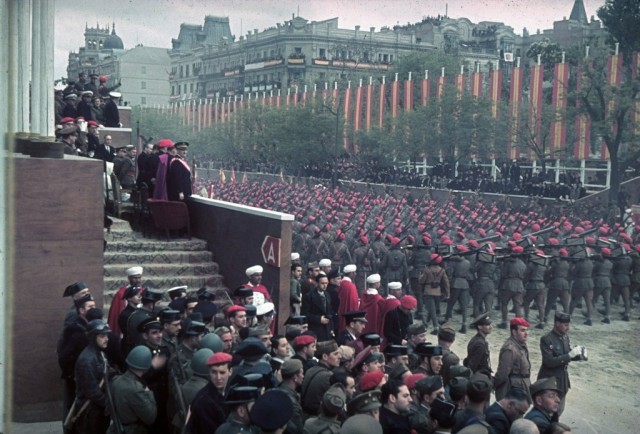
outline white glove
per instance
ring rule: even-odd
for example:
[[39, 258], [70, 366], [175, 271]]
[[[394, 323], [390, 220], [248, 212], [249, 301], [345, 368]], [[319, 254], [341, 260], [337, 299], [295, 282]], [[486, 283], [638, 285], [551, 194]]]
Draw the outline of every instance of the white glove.
[[583, 346], [582, 356], [582, 360], [588, 360], [588, 352], [586, 348], [584, 347]]
[[571, 359], [572, 359], [577, 356], [580, 356], [582, 353], [582, 347], [580, 346], [576, 346], [568, 353]]

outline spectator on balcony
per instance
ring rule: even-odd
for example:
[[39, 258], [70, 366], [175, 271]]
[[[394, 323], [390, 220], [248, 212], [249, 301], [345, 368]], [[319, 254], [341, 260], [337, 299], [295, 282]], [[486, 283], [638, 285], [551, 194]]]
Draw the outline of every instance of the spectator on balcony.
[[70, 117], [75, 119], [78, 115], [76, 106], [77, 104], [77, 95], [74, 93], [69, 93], [64, 96], [65, 105], [63, 108], [61, 116], [63, 117]]
[[121, 95], [119, 92], [109, 92], [109, 99], [106, 103], [103, 109], [105, 120], [105, 126], [112, 128], [122, 128], [120, 121], [118, 106]]
[[103, 103], [102, 99], [99, 94], [94, 93], [93, 97], [93, 101], [91, 107], [92, 119], [102, 125], [106, 124], [106, 120], [104, 116], [103, 107]]
[[184, 200], [192, 195], [192, 181], [191, 168], [186, 160], [189, 143], [185, 142], [179, 142], [175, 144], [176, 156], [170, 161], [167, 176], [167, 191], [168, 199], [172, 201]]

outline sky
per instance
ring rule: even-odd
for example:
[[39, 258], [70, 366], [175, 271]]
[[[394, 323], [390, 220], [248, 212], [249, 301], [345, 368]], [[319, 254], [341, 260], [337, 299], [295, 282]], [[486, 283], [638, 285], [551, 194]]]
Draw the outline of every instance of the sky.
[[[84, 43], [85, 24], [95, 27], [98, 22], [102, 28], [115, 22], [116, 33], [120, 36], [126, 49], [141, 43], [146, 46], [171, 48], [171, 39], [177, 37], [181, 23], [203, 24], [205, 15], [228, 16], [232, 33], [237, 38], [254, 29], [263, 30], [290, 19], [294, 13], [313, 22], [339, 17], [339, 28], [352, 29], [358, 24], [363, 28], [389, 26], [417, 22], [425, 16], [447, 15], [452, 18], [467, 18], [473, 22], [488, 21], [502, 22], [512, 27], [516, 34], [522, 34], [522, 29], [526, 27], [530, 33], [553, 27], [553, 23], [570, 15], [574, 0], [348, 0], [111, 0], [107, 1], [87, 0], [55, 0], [55, 78], [65, 76], [69, 52], [78, 50]], [[597, 10], [606, 0], [583, 0], [588, 18], [597, 17]]]

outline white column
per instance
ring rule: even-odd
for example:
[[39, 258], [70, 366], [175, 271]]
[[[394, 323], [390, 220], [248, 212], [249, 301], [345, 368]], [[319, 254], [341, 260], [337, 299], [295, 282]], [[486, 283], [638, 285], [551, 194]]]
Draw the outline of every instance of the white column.
[[560, 160], [558, 159], [556, 159], [555, 172], [555, 182], [558, 183], [560, 182]]
[[586, 164], [586, 160], [582, 159], [584, 160], [580, 160], [580, 180], [584, 186], [585, 183], [585, 174]]
[[41, 113], [41, 130], [43, 135], [50, 136], [54, 136], [55, 130], [55, 113], [54, 92], [53, 88], [54, 80], [54, 65], [55, 55], [54, 51], [55, 27], [54, 12], [55, 14], [54, 2], [47, 0], [36, 0], [40, 5], [39, 33], [41, 44], [41, 52], [42, 56], [41, 63], [42, 68], [40, 78], [42, 90], [41, 93], [42, 101], [40, 113]]
[[495, 158], [492, 158], [491, 161], [491, 177], [494, 182], [496, 181], [497, 177], [496, 162]]
[[16, 75], [11, 83], [15, 83], [17, 92], [16, 131], [30, 131], [29, 106], [29, 102], [31, 71], [31, 0], [15, 2], [17, 17], [16, 28], [11, 37], [17, 37], [17, 51], [13, 56], [17, 56], [15, 65], [16, 71]]
[[[607, 160], [607, 165], [606, 184], [605, 188], [610, 188], [611, 172], [611, 159]], [[621, 182], [622, 178], [622, 174], [620, 175], [619, 176], [619, 182]]]
[[32, 56], [31, 81], [31, 86], [30, 105], [32, 114], [31, 119], [31, 127], [29, 131], [42, 135], [46, 132], [43, 131], [41, 106], [44, 101], [42, 93], [43, 92], [42, 83], [39, 78], [41, 74], [43, 60], [42, 51], [42, 41], [40, 37], [41, 31], [43, 30], [40, 23], [41, 19], [42, 1], [38, 0], [34, 0], [32, 9], [33, 29], [31, 42]]

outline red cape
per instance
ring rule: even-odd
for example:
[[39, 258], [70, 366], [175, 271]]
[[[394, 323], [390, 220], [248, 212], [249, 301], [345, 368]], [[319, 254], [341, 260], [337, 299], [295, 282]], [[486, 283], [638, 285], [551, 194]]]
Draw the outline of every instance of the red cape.
[[341, 331], [346, 328], [344, 313], [357, 310], [359, 303], [358, 292], [354, 283], [348, 280], [343, 279], [338, 289], [338, 293], [340, 301], [338, 310], [339, 318], [339, 326], [338, 330]]
[[127, 301], [123, 300], [123, 296], [128, 286], [122, 286], [113, 297], [111, 303], [109, 310], [108, 317], [107, 321], [113, 333], [117, 336], [121, 336], [121, 331], [119, 328], [118, 319], [120, 314], [124, 309], [126, 307]]
[[384, 298], [379, 294], [371, 295], [373, 294], [367, 294], [365, 291], [360, 302], [359, 310], [362, 310], [366, 312], [366, 318], [368, 322], [365, 327], [363, 333], [374, 332], [382, 336], [383, 317], [385, 302]]

